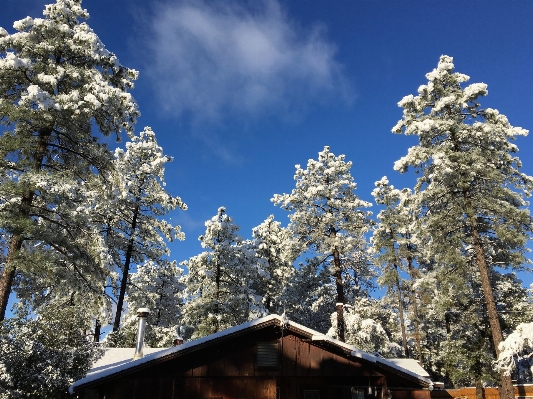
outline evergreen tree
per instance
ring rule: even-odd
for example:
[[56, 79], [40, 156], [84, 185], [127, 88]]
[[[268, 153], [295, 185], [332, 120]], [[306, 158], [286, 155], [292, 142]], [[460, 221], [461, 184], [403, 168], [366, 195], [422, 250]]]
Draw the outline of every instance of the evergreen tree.
[[[417, 353], [420, 362], [422, 362], [422, 356], [418, 318], [418, 307], [415, 289], [414, 290], [415, 277], [418, 273], [413, 263], [417, 255], [416, 247], [412, 239], [413, 235], [411, 229], [413, 212], [409, 206], [411, 191], [407, 189], [399, 190], [390, 185], [387, 178], [383, 178], [375, 183], [376, 187], [372, 193], [377, 204], [386, 207], [377, 215], [378, 223], [371, 239], [372, 246], [369, 250], [376, 255], [375, 261], [381, 268], [381, 275], [377, 282], [383, 287], [387, 287], [387, 295], [395, 295], [402, 338], [404, 357]], [[408, 351], [409, 334], [415, 338], [416, 349]], [[411, 335], [409, 329], [409, 324], [413, 326]], [[411, 314], [411, 320], [407, 317]]]
[[405, 322], [404, 310], [405, 304], [405, 285], [400, 273], [403, 269], [403, 261], [401, 252], [405, 252], [405, 245], [402, 245], [401, 241], [408, 233], [408, 220], [403, 216], [399, 206], [402, 194], [410, 194], [407, 190], [403, 192], [394, 188], [394, 186], [390, 185], [387, 178], [383, 177], [381, 180], [375, 183], [376, 187], [372, 193], [378, 205], [384, 205], [385, 209], [380, 212], [377, 217], [379, 222], [371, 239], [372, 246], [371, 251], [376, 255], [376, 262], [381, 268], [381, 275], [378, 281], [381, 287], [387, 287], [389, 293], [395, 293], [397, 297], [397, 307], [402, 337], [403, 351], [403, 355], [407, 357], [409, 355]]
[[[520, 268], [525, 261], [526, 242], [531, 231], [531, 220], [524, 198], [533, 187], [533, 179], [520, 172], [521, 162], [515, 154], [519, 149], [510, 142], [517, 136], [526, 135], [527, 131], [511, 126], [505, 116], [493, 109], [481, 109], [476, 101], [479, 97], [487, 94], [487, 86], [481, 83], [471, 84], [463, 89], [460, 84], [470, 79], [465, 75], [453, 72], [454, 66], [451, 57], [442, 56], [436, 69], [426, 75], [429, 84], [420, 86], [417, 96], [410, 95], [403, 98], [398, 105], [404, 109], [403, 117], [393, 129], [395, 133], [419, 136], [419, 145], [410, 148], [407, 155], [395, 163], [395, 169], [404, 172], [411, 166], [422, 173], [416, 184], [414, 196], [415, 208], [421, 210], [417, 221], [418, 239], [423, 245], [424, 258], [435, 260], [438, 264], [451, 265], [456, 269], [465, 269], [470, 262], [477, 266], [494, 347], [497, 355], [499, 345], [503, 338], [490, 279], [494, 266]], [[501, 381], [501, 398], [510, 399], [514, 397], [511, 379], [502, 374]]]
[[[106, 279], [107, 250], [91, 217], [91, 211], [98, 197], [101, 176], [110, 163], [110, 155], [106, 146], [100, 143], [93, 131], [106, 135], [124, 130], [131, 134], [138, 112], [136, 103], [128, 92], [137, 76], [137, 72], [122, 66], [115, 55], [107, 50], [92, 29], [79, 19], [87, 19], [89, 15], [81, 6], [81, 0], [58, 0], [45, 8], [44, 18], [26, 18], [13, 24], [18, 33], [10, 34], [0, 27], [0, 124], [6, 127], [0, 139], [0, 230], [9, 237], [8, 255], [0, 280], [0, 320], [4, 318], [7, 303], [16, 269], [29, 270], [42, 274], [52, 274], [60, 269], [78, 277], [86, 285], [92, 285], [94, 290], [102, 292], [101, 282]], [[95, 169], [100, 171], [95, 178]]]
[[145, 344], [150, 347], [171, 347], [174, 339], [186, 327], [182, 325], [182, 310], [184, 303], [185, 288], [183, 270], [174, 262], [165, 261], [156, 263], [148, 260], [146, 263], [138, 267], [136, 272], [130, 275], [130, 286], [126, 300], [128, 311], [121, 329], [111, 333], [106, 338], [107, 345], [118, 347], [135, 347], [138, 321], [136, 310], [140, 308], [149, 308], [151, 312], [148, 316], [145, 334]]
[[[483, 298], [477, 266], [472, 263], [471, 268], [453, 273], [444, 274], [437, 267], [429, 271], [417, 281], [418, 290], [421, 294], [420, 324], [423, 335], [424, 366], [434, 380], [443, 381], [447, 387], [477, 386], [492, 385], [498, 380], [498, 374], [493, 371], [494, 351], [486, 309]], [[531, 318], [530, 295], [513, 273], [501, 273], [494, 271], [491, 276], [491, 284], [494, 288], [504, 334], [508, 334], [519, 324]]]
[[533, 323], [522, 323], [517, 326], [515, 331], [508, 335], [504, 341], [500, 344], [500, 354], [495, 366], [496, 370], [510, 375], [514, 372], [516, 374], [518, 382], [523, 384], [528, 383], [530, 384], [533, 380]]
[[157, 144], [155, 133], [147, 126], [139, 136], [132, 136], [130, 142], [126, 143], [126, 150], [116, 149], [113, 172], [114, 191], [109, 211], [105, 215], [108, 220], [106, 232], [106, 239], [115, 263], [122, 271], [121, 282], [118, 294], [118, 301], [113, 328], [116, 332], [119, 328], [131, 264], [142, 264], [147, 261], [163, 264], [167, 262], [163, 257], [170, 254], [165, 240], [185, 239], [180, 227], [161, 218], [175, 208], [188, 209], [179, 197], [168, 194], [165, 189], [164, 174], [166, 163], [173, 159], [162, 154], [162, 148]]
[[56, 298], [54, 302], [40, 308], [36, 317], [23, 307], [18, 309], [16, 317], [3, 321], [0, 326], [0, 399], [52, 399], [69, 398], [68, 388], [74, 381], [83, 378], [94, 362], [104, 354], [104, 349], [98, 344], [92, 343], [84, 333], [90, 327], [87, 323], [91, 315], [86, 314], [83, 298], [75, 295], [65, 298]]
[[283, 299], [284, 312], [289, 319], [320, 332], [326, 334], [331, 326], [330, 321], [332, 310], [335, 305], [335, 285], [331, 283], [331, 275], [328, 269], [323, 267], [322, 258], [314, 257], [299, 263], [289, 281], [284, 293]]
[[[346, 342], [360, 349], [370, 353], [374, 353], [384, 357], [398, 357], [402, 351], [401, 347], [396, 341], [393, 329], [394, 330], [397, 324], [397, 317], [396, 312], [385, 306], [382, 301], [368, 297], [366, 298], [360, 298], [351, 305], [345, 306]], [[336, 315], [333, 313], [331, 322], [334, 330], [336, 321]], [[330, 331], [329, 335], [334, 332]]]
[[292, 265], [297, 255], [295, 250], [291, 232], [287, 229], [282, 227], [280, 222], [274, 221], [274, 216], [270, 215], [267, 219], [253, 230], [253, 239], [254, 245], [257, 249], [257, 255], [266, 261], [264, 269], [268, 274], [268, 277], [262, 280], [259, 284], [258, 291], [264, 298], [264, 305], [267, 312], [281, 314], [285, 311], [284, 307], [286, 299], [286, 291], [289, 283], [295, 271]]
[[[326, 147], [319, 154], [319, 161], [309, 160], [305, 170], [296, 164], [296, 187], [291, 194], [274, 195], [272, 201], [287, 211], [291, 211], [289, 228], [304, 250], [313, 249], [328, 262], [331, 275], [335, 282], [336, 292], [335, 310], [337, 315], [337, 327], [336, 338], [345, 341], [343, 308], [347, 301], [344, 288], [346, 279], [347, 263], [351, 264], [351, 270], [355, 271], [354, 280], [362, 280], [368, 264], [362, 255], [365, 250], [366, 243], [363, 234], [369, 230], [371, 223], [369, 217], [371, 213], [362, 209], [372, 205], [358, 198], [354, 192], [356, 185], [350, 173], [351, 162], [344, 162], [345, 155], [336, 156]], [[364, 271], [359, 272], [359, 265]]]
[[227, 214], [225, 207], [221, 207], [213, 218], [205, 223], [206, 227], [206, 233], [199, 237], [202, 246], [206, 251], [189, 259], [184, 265], [188, 268], [187, 285], [189, 296], [185, 308], [185, 320], [187, 324], [197, 327], [193, 337], [205, 336], [259, 317], [266, 313], [263, 303], [263, 298], [255, 291], [256, 282], [264, 278], [269, 278], [268, 273], [264, 270], [266, 266], [265, 260], [257, 256], [257, 249], [251, 241], [242, 239], [237, 233], [239, 228]]

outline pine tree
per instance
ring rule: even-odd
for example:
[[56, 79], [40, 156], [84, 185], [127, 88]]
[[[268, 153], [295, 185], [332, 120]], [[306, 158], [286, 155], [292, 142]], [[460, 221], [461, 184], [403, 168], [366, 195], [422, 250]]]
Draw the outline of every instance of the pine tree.
[[522, 323], [517, 326], [515, 331], [508, 335], [504, 341], [502, 341], [500, 348], [500, 354], [495, 365], [496, 370], [510, 375], [515, 371], [519, 383], [525, 384], [533, 382], [533, 323]]
[[[377, 215], [378, 223], [371, 239], [371, 252], [376, 255], [375, 261], [381, 268], [381, 275], [377, 282], [383, 287], [387, 287], [389, 294], [396, 295], [396, 300], [404, 350], [404, 356], [409, 356], [407, 326], [408, 321], [404, 313], [405, 304], [410, 302], [412, 310], [412, 323], [414, 327], [414, 335], [419, 361], [422, 362], [422, 358], [418, 320], [418, 309], [416, 295], [413, 285], [416, 272], [413, 262], [416, 256], [416, 247], [413, 242], [411, 229], [412, 213], [408, 205], [411, 197], [411, 191], [407, 189], [399, 190], [390, 185], [387, 178], [383, 178], [375, 183], [376, 187], [372, 193], [377, 204], [386, 207]], [[407, 272], [408, 279], [401, 276], [401, 272]]]
[[[527, 134], [526, 130], [512, 127], [505, 116], [493, 109], [481, 109], [476, 101], [479, 97], [487, 94], [487, 85], [479, 83], [462, 88], [460, 84], [468, 81], [469, 77], [453, 71], [454, 67], [452, 57], [442, 56], [436, 69], [427, 74], [428, 84], [419, 87], [418, 96], [408, 95], [399, 102], [399, 106], [404, 109], [403, 117], [394, 128], [393, 132], [419, 136], [419, 145], [410, 148], [407, 155], [395, 163], [395, 169], [404, 172], [411, 166], [423, 174], [417, 181], [414, 195], [415, 209], [421, 209], [417, 220], [418, 240], [422, 245], [424, 258], [433, 260], [454, 270], [466, 270], [470, 263], [475, 264], [478, 270], [494, 348], [499, 354], [499, 345], [503, 338], [490, 277], [495, 266], [518, 268], [525, 262], [525, 246], [531, 230], [531, 219], [524, 196], [528, 196], [533, 184], [532, 178], [520, 172], [521, 162], [515, 154], [519, 149], [509, 141]], [[511, 399], [514, 395], [510, 378], [502, 374], [500, 381], [502, 388], [500, 394], [502, 398]]]
[[[319, 154], [319, 161], [309, 160], [305, 170], [296, 164], [296, 187], [291, 194], [274, 195], [272, 202], [291, 212], [289, 228], [304, 249], [312, 249], [323, 256], [325, 261], [331, 260], [330, 271], [336, 287], [336, 298], [335, 309], [337, 316], [337, 338], [344, 341], [344, 328], [343, 307], [347, 303], [344, 288], [346, 275], [342, 275], [350, 261], [356, 270], [358, 266], [366, 267], [366, 261], [360, 256], [365, 249], [364, 233], [368, 231], [371, 225], [369, 217], [371, 213], [362, 209], [372, 205], [358, 198], [354, 192], [356, 185], [350, 173], [351, 162], [344, 162], [345, 155], [336, 156], [326, 147]], [[364, 277], [355, 275], [354, 280]]]
[[148, 261], [136, 269], [138, 270], [130, 275], [130, 286], [125, 300], [127, 304], [128, 311], [120, 330], [110, 333], [106, 338], [107, 345], [118, 347], [135, 347], [138, 321], [136, 310], [140, 308], [149, 308], [151, 312], [148, 316], [145, 334], [145, 344], [150, 347], [171, 347], [174, 339], [185, 326], [182, 324], [185, 289], [183, 270], [175, 262], [163, 261], [156, 262]]
[[268, 277], [263, 279], [260, 283], [257, 291], [263, 296], [265, 309], [269, 313], [283, 314], [287, 287], [295, 271], [293, 263], [297, 255], [295, 250], [291, 232], [287, 229], [282, 227], [280, 222], [274, 221], [274, 216], [270, 215], [263, 223], [253, 229], [253, 239], [254, 245], [257, 249], [257, 255], [266, 261], [264, 269], [268, 274]]
[[108, 221], [106, 232], [106, 239], [116, 265], [120, 268], [122, 273], [117, 306], [113, 327], [113, 331], [117, 331], [120, 326], [123, 304], [128, 282], [129, 271], [132, 263], [138, 265], [148, 261], [163, 265], [168, 261], [163, 258], [170, 255], [165, 240], [185, 239], [180, 227], [161, 218], [176, 208], [187, 209], [186, 205], [179, 197], [168, 194], [165, 189], [164, 174], [166, 163], [173, 159], [163, 154], [162, 149], [157, 143], [155, 133], [147, 126], [138, 136], [132, 136], [131, 141], [126, 143], [126, 150], [116, 149], [113, 173], [114, 191], [110, 208], [106, 214]]
[[[87, 19], [89, 15], [81, 6], [81, 0], [58, 0], [45, 8], [44, 18], [28, 18], [13, 23], [17, 33], [11, 34], [0, 27], [0, 113], [2, 117], [0, 124], [6, 127], [0, 138], [0, 230], [9, 236], [8, 255], [0, 281], [0, 319], [4, 318], [8, 299], [16, 269], [36, 271], [41, 274], [52, 274], [59, 268], [83, 279], [85, 285], [93, 285], [104, 280], [107, 250], [90, 216], [92, 206], [98, 197], [99, 180], [110, 163], [109, 151], [92, 131], [97, 130], [102, 134], [119, 133], [123, 128], [131, 134], [138, 112], [136, 103], [128, 92], [137, 76], [137, 72], [122, 66], [115, 55], [107, 50], [92, 29], [79, 19]], [[91, 289], [102, 292], [102, 286]]]
[[199, 237], [201, 245], [208, 250], [191, 258], [183, 264], [189, 269], [187, 284], [189, 297], [185, 307], [185, 320], [187, 324], [197, 327], [193, 337], [205, 336], [259, 317], [266, 313], [263, 303], [263, 299], [254, 288], [256, 282], [264, 278], [269, 278], [268, 274], [264, 269], [266, 264], [265, 260], [257, 256], [257, 249], [251, 241], [242, 239], [238, 234], [239, 226], [235, 224], [232, 218], [227, 215], [225, 207], [220, 207], [216, 216], [206, 222], [206, 233]]
[[320, 332], [326, 334], [331, 327], [330, 318], [335, 305], [335, 299], [336, 287], [331, 281], [331, 275], [328, 269], [323, 267], [322, 257], [314, 257], [299, 263], [289, 281], [282, 298], [284, 308], [284, 312], [289, 319]]
[[[396, 342], [393, 330], [397, 324], [396, 315], [394, 311], [384, 305], [382, 301], [368, 297], [366, 298], [360, 298], [352, 305], [345, 306], [346, 342], [360, 349], [370, 353], [374, 353], [384, 357], [397, 357], [401, 354], [402, 350], [401, 346]], [[335, 326], [337, 316], [333, 313], [331, 324]]]
[[69, 399], [68, 387], [75, 381], [83, 378], [94, 362], [104, 354], [103, 347], [90, 341], [85, 334], [90, 318], [79, 295], [65, 298], [56, 298], [56, 301], [40, 308], [35, 319], [35, 314], [24, 307], [18, 309], [16, 316], [2, 322], [0, 326], [0, 398], [21, 399], [31, 398], [40, 399]]

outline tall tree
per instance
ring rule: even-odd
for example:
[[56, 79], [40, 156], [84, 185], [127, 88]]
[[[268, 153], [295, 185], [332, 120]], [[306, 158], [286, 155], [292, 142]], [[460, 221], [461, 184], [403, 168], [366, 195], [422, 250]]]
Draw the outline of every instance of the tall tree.
[[116, 312], [112, 331], [118, 331], [128, 282], [129, 271], [132, 263], [139, 265], [147, 261], [163, 264], [169, 262], [163, 258], [170, 254], [165, 240], [184, 239], [185, 237], [179, 225], [174, 225], [161, 218], [176, 208], [187, 209], [186, 204], [177, 196], [170, 195], [165, 189], [164, 174], [166, 163], [173, 159], [163, 154], [162, 149], [157, 143], [155, 133], [147, 126], [138, 136], [132, 136], [130, 141], [126, 143], [126, 151], [118, 148], [115, 152], [113, 178], [114, 198], [106, 215], [109, 221], [106, 232], [106, 238], [115, 263], [120, 268], [122, 273]]
[[280, 222], [275, 221], [272, 214], [262, 223], [252, 230], [254, 244], [257, 249], [257, 255], [266, 261], [264, 268], [269, 275], [259, 282], [258, 292], [264, 297], [264, 304], [267, 312], [281, 314], [284, 312], [286, 293], [289, 283], [296, 269], [292, 265], [298, 255], [292, 240], [292, 233], [287, 229], [282, 227]]
[[335, 295], [336, 289], [335, 285], [331, 283], [331, 273], [323, 266], [322, 257], [314, 257], [299, 263], [287, 285], [282, 299], [284, 307], [283, 310], [289, 319], [325, 334], [331, 329], [331, 315], [335, 305]]
[[264, 270], [266, 261], [257, 256], [257, 249], [251, 241], [242, 239], [238, 234], [239, 226], [235, 224], [232, 218], [226, 214], [226, 207], [219, 207], [217, 215], [205, 222], [206, 228], [205, 234], [199, 237], [201, 245], [208, 250], [191, 258], [183, 264], [190, 270], [187, 279], [189, 297], [185, 307], [185, 323], [197, 327], [193, 337], [201, 337], [253, 319], [265, 314], [263, 299], [254, 288], [256, 282], [264, 278], [268, 278], [268, 273]]
[[[370, 212], [362, 209], [372, 205], [358, 198], [355, 193], [356, 185], [350, 173], [351, 162], [345, 162], [345, 155], [335, 156], [327, 145], [319, 155], [318, 161], [310, 159], [305, 170], [296, 164], [296, 187], [291, 194], [274, 195], [272, 201], [287, 211], [291, 211], [289, 228], [305, 250], [312, 249], [323, 255], [325, 261], [330, 261], [330, 271], [336, 287], [336, 299], [335, 308], [337, 324], [336, 337], [342, 341], [345, 339], [343, 309], [346, 302], [343, 273], [346, 265], [350, 260], [359, 259], [361, 254], [365, 249], [364, 233], [371, 227]], [[359, 263], [364, 266], [366, 261]]]
[[[400, 345], [396, 342], [396, 337], [393, 331], [397, 325], [397, 317], [395, 312], [385, 305], [382, 301], [368, 297], [364, 298], [360, 298], [351, 305], [346, 306], [345, 318], [346, 324], [346, 342], [365, 351], [372, 353], [376, 353], [384, 357], [397, 357], [401, 355], [402, 349]], [[335, 325], [334, 320], [331, 325]]]
[[70, 399], [68, 388], [73, 382], [85, 376], [94, 362], [104, 354], [104, 348], [88, 340], [85, 334], [90, 319], [83, 302], [84, 298], [70, 296], [46, 305], [39, 309], [37, 317], [26, 308], [18, 308], [15, 317], [9, 319], [0, 324], [0, 398], [21, 399], [31, 398], [40, 399]]
[[156, 263], [152, 261], [148, 261], [138, 267], [136, 272], [132, 273], [129, 278], [130, 286], [125, 300], [127, 304], [128, 312], [121, 327], [118, 331], [108, 334], [106, 340], [109, 346], [122, 347], [135, 347], [138, 324], [138, 319], [136, 310], [140, 308], [149, 308], [151, 312], [148, 316], [145, 335], [145, 343], [151, 347], [171, 347], [180, 327], [185, 327], [182, 323], [182, 309], [184, 304], [185, 286], [184, 282], [183, 269], [174, 262], [166, 261], [160, 261]]
[[[57, 0], [55, 4], [46, 5], [43, 18], [26, 18], [13, 24], [18, 33], [10, 34], [0, 27], [0, 122], [5, 128], [0, 139], [0, 230], [9, 237], [8, 255], [0, 280], [0, 320], [4, 318], [10, 292], [16, 269], [41, 268], [41, 273], [52, 273], [59, 268], [81, 277], [86, 285], [92, 283], [90, 275], [97, 274], [94, 281], [103, 281], [101, 274], [107, 260], [107, 252], [89, 216], [100, 184], [93, 183], [95, 169], [103, 172], [110, 163], [110, 155], [106, 146], [99, 142], [97, 130], [102, 134], [119, 133], [123, 128], [131, 134], [138, 112], [136, 103], [128, 92], [137, 76], [137, 72], [122, 66], [115, 55], [107, 50], [98, 37], [86, 23], [79, 21], [89, 17], [87, 11], [81, 8], [81, 0]], [[100, 286], [95, 291], [103, 291]]]
[[533, 323], [522, 323], [517, 326], [515, 331], [508, 335], [505, 340], [501, 343], [500, 350], [500, 354], [495, 366], [497, 370], [502, 371], [510, 375], [514, 371], [517, 375], [518, 383], [531, 383], [533, 380]]
[[[509, 141], [527, 134], [526, 130], [511, 126], [505, 116], [493, 109], [481, 109], [476, 101], [487, 93], [487, 85], [482, 83], [472, 84], [463, 89], [460, 84], [469, 80], [468, 76], [454, 72], [453, 58], [442, 55], [436, 69], [426, 75], [429, 84], [418, 87], [418, 96], [408, 95], [398, 103], [403, 110], [403, 117], [393, 129], [393, 133], [404, 133], [408, 135], [419, 135], [419, 145], [410, 148], [407, 155], [395, 163], [395, 169], [404, 172], [411, 166], [422, 174], [416, 184], [414, 196], [415, 208], [421, 210], [417, 222], [418, 238], [423, 244], [424, 258], [435, 260], [438, 264], [453, 265], [455, 269], [466, 269], [471, 261], [478, 268], [485, 306], [487, 310], [493, 344], [497, 355], [503, 338], [490, 277], [495, 266], [518, 268], [525, 262], [526, 243], [531, 232], [531, 219], [524, 196], [528, 196], [533, 186], [533, 179], [520, 172], [521, 162], [515, 154], [519, 149]], [[514, 398], [511, 378], [502, 374], [500, 396], [507, 399]]]
[[[376, 187], [372, 193], [377, 204], [386, 207], [377, 215], [378, 223], [371, 239], [371, 250], [376, 256], [375, 260], [381, 268], [381, 275], [377, 282], [383, 287], [387, 287], [389, 294], [395, 294], [397, 298], [397, 306], [404, 351], [404, 356], [409, 356], [407, 324], [404, 308], [407, 303], [411, 304], [412, 323], [414, 327], [414, 336], [419, 360], [422, 364], [422, 357], [418, 319], [418, 309], [414, 283], [416, 273], [414, 265], [414, 259], [416, 255], [416, 247], [413, 242], [411, 227], [413, 213], [408, 205], [411, 197], [411, 190], [407, 189], [399, 190], [389, 184], [387, 177], [383, 177], [380, 181], [375, 182]], [[401, 272], [406, 272], [408, 278], [401, 277]]]

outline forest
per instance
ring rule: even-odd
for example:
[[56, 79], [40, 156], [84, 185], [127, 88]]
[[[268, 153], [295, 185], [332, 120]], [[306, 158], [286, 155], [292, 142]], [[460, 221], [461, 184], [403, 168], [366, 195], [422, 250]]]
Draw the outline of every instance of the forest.
[[[533, 226], [528, 199], [533, 188], [533, 178], [523, 173], [515, 138], [528, 135], [528, 130], [512, 126], [505, 115], [478, 103], [487, 93], [486, 83], [467, 84], [470, 77], [455, 71], [452, 57], [443, 55], [414, 95], [406, 95], [398, 104], [403, 113], [391, 133], [416, 136], [418, 140], [394, 166], [395, 172], [416, 174], [415, 187], [395, 188], [385, 176], [374, 184], [373, 205], [359, 197], [348, 155], [334, 155], [327, 145], [306, 166], [295, 165], [295, 188], [289, 193], [272, 194], [271, 202], [287, 212], [290, 222], [285, 226], [270, 215], [245, 238], [223, 205], [205, 225], [205, 233], [198, 238], [204, 251], [188, 259], [174, 259], [167, 246], [172, 240], [184, 240], [184, 231], [169, 218], [171, 211], [184, 212], [188, 205], [165, 188], [165, 166], [172, 160], [158, 144], [155, 132], [149, 126], [140, 131], [135, 122], [141, 113], [131, 93], [138, 73], [120, 64], [85, 21], [89, 16], [79, 0], [59, 0], [45, 7], [44, 18], [28, 18], [14, 22], [15, 34], [0, 28], [0, 255], [0, 398], [64, 397], [69, 384], [83, 376], [106, 347], [133, 347], [137, 327], [136, 308], [150, 308], [146, 342], [151, 347], [169, 347], [178, 334], [190, 341], [268, 314], [277, 314], [382, 357], [410, 357], [418, 360], [434, 379], [450, 387], [499, 385], [505, 397], [512, 398], [512, 380], [532, 383], [533, 296], [515, 273], [530, 271], [528, 251]], [[122, 147], [112, 151], [104, 138], [111, 135], [125, 138]]]

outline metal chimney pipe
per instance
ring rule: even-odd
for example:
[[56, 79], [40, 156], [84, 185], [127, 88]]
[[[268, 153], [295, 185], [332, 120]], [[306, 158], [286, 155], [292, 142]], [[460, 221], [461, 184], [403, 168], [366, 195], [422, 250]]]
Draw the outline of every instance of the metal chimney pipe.
[[178, 326], [176, 330], [177, 335], [173, 341], [173, 346], [178, 346], [183, 344], [184, 340], [182, 336], [181, 335], [181, 326]]
[[134, 361], [143, 357], [143, 353], [144, 339], [146, 323], [146, 317], [150, 314], [150, 310], [147, 308], [139, 308], [137, 311], [138, 319], [139, 317], [137, 338], [135, 352], [133, 359]]

